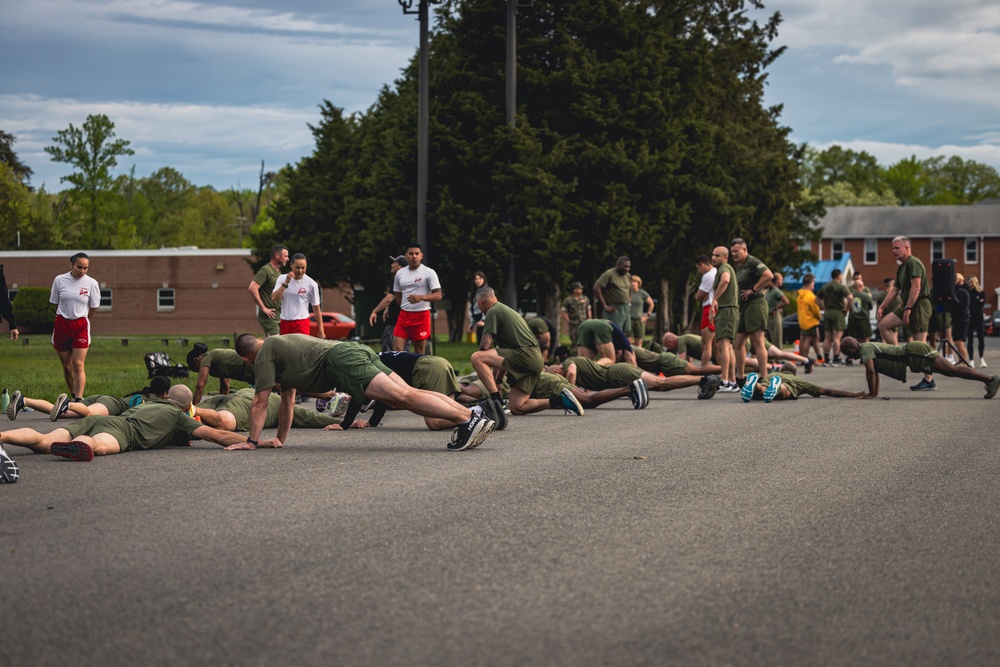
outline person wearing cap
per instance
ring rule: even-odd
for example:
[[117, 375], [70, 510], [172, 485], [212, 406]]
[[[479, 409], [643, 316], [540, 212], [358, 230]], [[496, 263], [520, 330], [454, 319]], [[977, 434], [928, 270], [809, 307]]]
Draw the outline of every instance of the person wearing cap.
[[190, 417], [191, 391], [186, 385], [178, 384], [169, 389], [166, 400], [156, 400], [130, 409], [118, 416], [89, 416], [45, 434], [29, 428], [16, 429], [0, 433], [0, 443], [28, 448], [37, 453], [46, 453], [77, 461], [90, 461], [96, 456], [116, 454], [139, 449], [161, 449], [173, 444], [186, 444], [192, 439], [203, 439], [226, 447], [245, 443], [247, 437], [207, 426]]
[[187, 363], [191, 371], [198, 372], [193, 401], [196, 405], [202, 400], [209, 376], [219, 379], [219, 394], [226, 395], [230, 390], [230, 378], [254, 385], [254, 376], [253, 367], [242, 359], [234, 350], [226, 349], [209, 350], [204, 343], [197, 342], [187, 356]]
[[123, 397], [107, 395], [93, 395], [74, 401], [65, 393], [61, 394], [54, 403], [41, 399], [25, 397], [19, 389], [13, 392], [7, 411], [8, 420], [15, 420], [18, 413], [27, 408], [40, 412], [48, 413], [51, 421], [55, 421], [60, 418], [72, 418], [92, 416], [117, 416], [134, 406], [154, 398], [165, 398], [171, 385], [169, 378], [162, 376], [152, 378], [149, 386]]
[[590, 300], [583, 293], [583, 284], [575, 280], [570, 286], [571, 294], [564, 299], [562, 306], [562, 319], [567, 322], [572, 346], [576, 346], [579, 326], [582, 322], [592, 318], [592, 310]]
[[443, 298], [440, 280], [434, 270], [422, 264], [423, 255], [421, 246], [417, 243], [411, 243], [406, 250], [407, 267], [395, 273], [393, 285], [395, 298], [401, 309], [393, 334], [394, 350], [404, 351], [407, 341], [412, 341], [414, 353], [421, 354], [426, 352], [427, 341], [431, 338], [433, 326], [431, 316], [432, 303], [439, 301]]
[[[374, 326], [380, 313], [385, 312], [385, 327], [381, 339], [381, 352], [394, 351], [393, 334], [400, 311], [400, 305], [396, 301], [394, 293], [391, 289], [372, 311], [369, 318], [369, 325]], [[408, 266], [407, 259], [403, 254], [395, 257], [391, 257], [390, 272], [394, 279], [396, 273], [402, 268]], [[403, 348], [409, 351], [409, 340]]]

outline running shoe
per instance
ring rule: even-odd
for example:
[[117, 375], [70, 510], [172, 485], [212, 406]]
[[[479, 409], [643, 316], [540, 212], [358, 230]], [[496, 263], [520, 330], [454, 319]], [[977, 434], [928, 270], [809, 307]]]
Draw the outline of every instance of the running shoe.
[[10, 420], [15, 420], [18, 412], [22, 411], [24, 408], [24, 401], [22, 392], [16, 389], [11, 396], [10, 402], [7, 408], [7, 415]]
[[980, 368], [987, 368], [987, 364], [985, 361], [985, 359], [981, 358], [980, 361]]
[[486, 418], [495, 422], [495, 426], [496, 430], [504, 430], [508, 424], [508, 417], [502, 401], [488, 398], [481, 403]]
[[560, 396], [565, 413], [563, 414], [570, 413], [580, 416], [584, 416], [584, 408], [568, 387], [564, 387], [561, 391]]
[[808, 357], [804, 363], [804, 370], [805, 374], [811, 374], [815, 365], [815, 361]]
[[71, 401], [66, 393], [61, 393], [49, 413], [50, 421], [56, 421], [67, 412]]
[[642, 378], [638, 378], [631, 383], [629, 396], [634, 408], [638, 410], [644, 408], [648, 405], [649, 401], [648, 389], [645, 382]]
[[987, 390], [984, 398], [988, 399], [992, 399], [997, 393], [1000, 388], [1000, 375], [994, 375], [990, 381], [986, 385]]
[[482, 443], [491, 430], [490, 427], [491, 420], [481, 415], [473, 413], [469, 421], [458, 426], [453, 434], [451, 441], [448, 443], [447, 448], [452, 451], [459, 451], [476, 447]]
[[327, 411], [327, 408], [332, 401], [336, 400], [336, 395], [331, 399], [317, 398], [315, 402], [315, 412], [322, 413]]
[[771, 403], [778, 394], [782, 383], [782, 379], [779, 376], [775, 375], [770, 377], [768, 384], [763, 393], [763, 399], [765, 403]]
[[740, 391], [742, 399], [744, 403], [749, 403], [753, 396], [754, 391], [759, 379], [758, 373], [752, 372], [747, 375]]
[[53, 443], [50, 450], [52, 455], [83, 462], [90, 461], [94, 459], [94, 450], [87, 444], [80, 441], [74, 441], [66, 443]]
[[6, 453], [4, 449], [0, 445], [0, 483], [15, 483], [18, 479], [19, 475], [19, 471], [15, 461]]
[[922, 379], [919, 383], [910, 387], [911, 391], [927, 391], [936, 389], [936, 384], [934, 380], [928, 381], [926, 379]]
[[719, 389], [721, 384], [721, 378], [717, 375], [706, 375], [699, 382], [698, 399], [711, 399]]

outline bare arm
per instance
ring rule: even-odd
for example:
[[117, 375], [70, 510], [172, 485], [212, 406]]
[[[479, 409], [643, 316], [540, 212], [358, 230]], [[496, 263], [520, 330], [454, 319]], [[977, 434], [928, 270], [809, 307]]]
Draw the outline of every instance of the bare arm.
[[493, 346], [493, 334], [485, 334], [481, 336], [479, 350], [483, 351], [491, 349]]
[[281, 300], [285, 292], [289, 286], [291, 278], [291, 273], [287, 273], [285, 278], [272, 293], [272, 301], [276, 302]]
[[325, 331], [321, 309], [321, 305], [317, 305], [313, 307], [313, 311], [318, 325], [317, 337], [325, 340]]
[[897, 296], [898, 292], [897, 286], [893, 285], [888, 291], [883, 299], [882, 304], [878, 307], [877, 312], [877, 319], [882, 319], [884, 312], [884, 308]]
[[731, 277], [729, 272], [723, 272], [719, 280], [719, 285], [716, 289], [712, 304], [712, 312], [714, 313], [718, 311], [718, 305], [719, 297], [723, 295], [730, 286]]
[[595, 299], [601, 304], [602, 308], [605, 312], [616, 312], [616, 308], [613, 306], [608, 306], [605, 302], [603, 293], [603, 289], [599, 282], [595, 282], [593, 288]]
[[202, 363], [199, 369], [195, 390], [193, 391], [192, 404], [197, 404], [202, 400], [204, 392], [209, 376], [209, 368], [207, 364]]
[[246, 444], [246, 437], [240, 434], [211, 427], [206, 425], [202, 425], [192, 432], [191, 436], [197, 438], [215, 443], [225, 447], [242, 444]]
[[576, 385], [577, 371], [576, 364], [571, 364], [565, 368], [565, 376], [567, 380], [570, 384]]
[[879, 377], [874, 364], [874, 359], [865, 362], [866, 378], [868, 389], [868, 394], [863, 394], [862, 398], [874, 398], [878, 396], [879, 390]]
[[433, 302], [440, 301], [443, 297], [443, 292], [439, 289], [434, 289], [431, 293], [426, 295], [411, 294], [406, 298], [410, 303], [429, 302]]
[[819, 387], [819, 392], [821, 396], [823, 396], [853, 398], [860, 398], [865, 396], [864, 392], [851, 392], [843, 390], [823, 387]]
[[253, 280], [249, 284], [248, 289], [255, 303], [262, 313], [264, 313], [267, 317], [272, 318], [274, 317], [275, 311], [272, 309], [266, 307], [260, 297], [260, 286]]
[[396, 299], [395, 293], [389, 291], [385, 296], [372, 311], [369, 318], [370, 325], [374, 326], [377, 320], [378, 314], [384, 311], [392, 301]]

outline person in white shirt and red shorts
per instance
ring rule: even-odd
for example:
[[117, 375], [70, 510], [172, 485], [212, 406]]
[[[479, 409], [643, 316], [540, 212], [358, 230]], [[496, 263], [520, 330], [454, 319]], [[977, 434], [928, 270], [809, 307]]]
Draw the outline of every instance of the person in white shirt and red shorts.
[[289, 272], [276, 282], [272, 295], [272, 301], [281, 303], [280, 327], [278, 332], [282, 335], [299, 333], [310, 336], [310, 309], [314, 312], [318, 326], [317, 338], [325, 338], [321, 308], [320, 288], [313, 279], [306, 275], [307, 261], [303, 254], [297, 253], [292, 258]]
[[431, 303], [442, 299], [441, 285], [435, 271], [422, 265], [423, 255], [421, 245], [412, 242], [407, 248], [405, 255], [408, 266], [395, 273], [393, 291], [401, 310], [393, 335], [395, 351], [403, 351], [407, 340], [412, 341], [414, 353], [425, 354], [426, 344], [432, 333], [431, 310]]
[[89, 256], [81, 252], [70, 257], [71, 271], [55, 277], [50, 294], [50, 302], [57, 305], [55, 322], [51, 342], [58, 355], [63, 367], [65, 381], [72, 397], [76, 401], [83, 397], [86, 383], [85, 361], [91, 342], [90, 317], [94, 310], [100, 306], [101, 298], [100, 288], [97, 282], [89, 276]]

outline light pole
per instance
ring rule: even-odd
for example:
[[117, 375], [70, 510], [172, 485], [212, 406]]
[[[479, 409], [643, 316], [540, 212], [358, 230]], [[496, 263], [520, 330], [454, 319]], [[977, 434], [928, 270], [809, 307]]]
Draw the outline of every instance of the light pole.
[[[426, 216], [426, 207], [428, 187], [429, 101], [428, 62], [428, 21], [430, 4], [439, 4], [442, 0], [398, 0], [404, 14], [417, 14], [420, 28], [418, 99], [418, 169], [417, 202], [417, 240], [423, 249], [424, 255], [428, 254]], [[412, 7], [417, 3], [417, 9]]]

